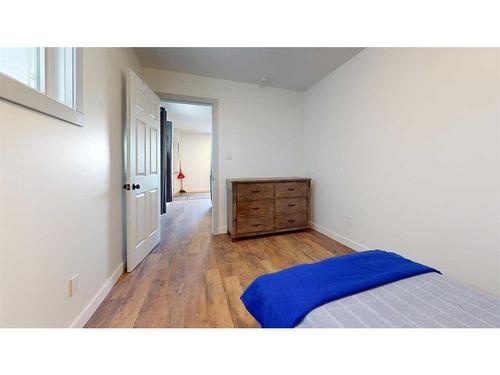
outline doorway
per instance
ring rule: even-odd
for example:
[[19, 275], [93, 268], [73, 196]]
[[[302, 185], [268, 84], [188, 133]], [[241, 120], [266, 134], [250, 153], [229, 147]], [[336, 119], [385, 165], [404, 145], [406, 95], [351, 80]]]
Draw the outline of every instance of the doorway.
[[169, 145], [171, 151], [168, 158], [163, 159], [166, 163], [162, 168], [164, 185], [169, 189], [165, 196], [171, 195], [171, 202], [166, 203], [166, 214], [169, 215], [169, 206], [177, 204], [194, 204], [194, 201], [204, 200], [203, 206], [210, 208], [212, 221], [212, 234], [218, 234], [218, 200], [217, 177], [217, 137], [216, 139], [218, 101], [213, 99], [189, 97], [180, 97], [176, 95], [158, 93], [161, 99], [161, 107], [165, 108], [165, 114], [167, 126], [170, 130]]

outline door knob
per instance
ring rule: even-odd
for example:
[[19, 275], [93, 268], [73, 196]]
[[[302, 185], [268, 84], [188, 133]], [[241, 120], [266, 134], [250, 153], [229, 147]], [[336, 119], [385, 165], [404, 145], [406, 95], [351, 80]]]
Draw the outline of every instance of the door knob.
[[139, 189], [140, 189], [140, 185], [138, 184], [132, 184], [132, 190]]

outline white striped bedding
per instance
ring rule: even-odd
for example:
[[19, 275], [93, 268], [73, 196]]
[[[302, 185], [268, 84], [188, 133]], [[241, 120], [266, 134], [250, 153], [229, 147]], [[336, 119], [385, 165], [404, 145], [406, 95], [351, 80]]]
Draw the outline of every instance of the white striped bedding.
[[423, 328], [445, 327], [450, 328], [475, 327], [500, 327], [500, 300], [485, 295], [437, 273], [427, 273], [398, 281], [325, 304], [311, 311], [296, 328], [402, 328], [406, 327]]

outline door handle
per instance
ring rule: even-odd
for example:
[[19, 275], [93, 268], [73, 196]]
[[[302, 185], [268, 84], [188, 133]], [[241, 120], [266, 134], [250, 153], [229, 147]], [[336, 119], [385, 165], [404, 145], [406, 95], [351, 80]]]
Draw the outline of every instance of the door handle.
[[132, 184], [132, 190], [140, 189], [140, 185], [138, 184]]

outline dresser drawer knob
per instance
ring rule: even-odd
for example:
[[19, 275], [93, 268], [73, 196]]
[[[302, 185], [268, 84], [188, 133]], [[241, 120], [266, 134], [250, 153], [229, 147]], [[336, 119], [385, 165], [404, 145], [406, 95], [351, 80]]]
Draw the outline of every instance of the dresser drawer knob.
[[288, 207], [292, 207], [296, 206], [296, 204], [288, 204]]
[[258, 210], [261, 208], [259, 207], [253, 207], [250, 209], [254, 210]]
[[295, 219], [289, 219], [288, 222], [291, 223], [295, 222]]
[[259, 224], [252, 224], [252, 227], [258, 227], [261, 225]]
[[289, 188], [286, 190], [290, 191], [294, 191], [296, 189], [294, 188]]
[[253, 190], [250, 192], [255, 193], [260, 193], [260, 190]]

